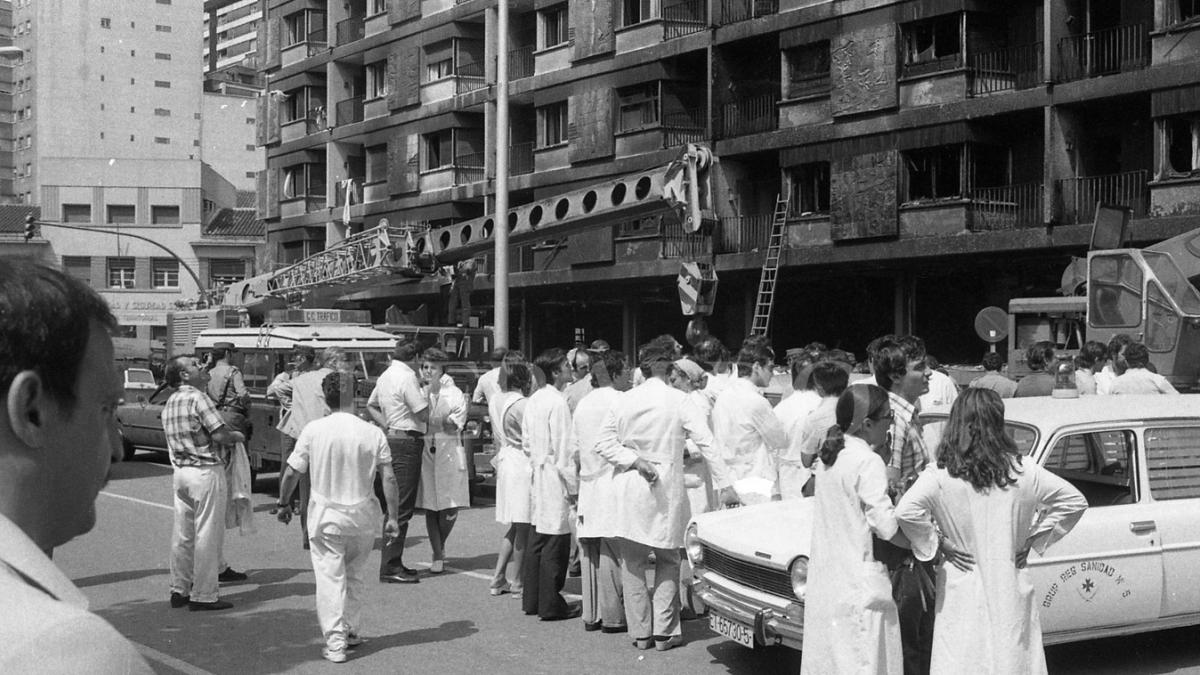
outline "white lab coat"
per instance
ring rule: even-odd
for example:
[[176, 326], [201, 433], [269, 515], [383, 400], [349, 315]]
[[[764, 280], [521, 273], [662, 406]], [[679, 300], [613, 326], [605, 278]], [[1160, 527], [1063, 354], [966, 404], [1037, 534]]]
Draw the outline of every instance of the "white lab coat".
[[[699, 449], [693, 441], [688, 440], [684, 443], [688, 454], [684, 467], [685, 485], [692, 517], [713, 510], [717, 504], [711, 473], [705, 460]], [[711, 420], [712, 401], [703, 390], [694, 390], [687, 393], [687, 400], [697, 407], [711, 431]]]
[[833, 465], [821, 472], [816, 488], [804, 624], [802, 675], [902, 674], [903, 665], [898, 616], [886, 567], [874, 559], [871, 534], [889, 540], [899, 529], [887, 491], [886, 469], [882, 460], [862, 439], [845, 435], [845, 445]]
[[783, 499], [802, 497], [802, 488], [813, 472], [802, 464], [802, 430], [804, 423], [811, 413], [817, 409], [823, 399], [813, 390], [802, 390], [794, 393], [781, 401], [774, 408], [774, 412], [785, 432], [787, 443], [778, 456], [778, 469], [779, 491]]
[[732, 475], [732, 481], [737, 489], [739, 481], [756, 477], [770, 483], [774, 494], [778, 492], [778, 478], [776, 454], [787, 445], [786, 434], [769, 403], [754, 384], [745, 378], [732, 378], [716, 399], [711, 416], [713, 434]]
[[938, 537], [934, 522], [949, 541], [975, 556], [975, 570], [965, 573], [950, 565], [941, 565], [936, 582], [937, 608], [933, 640], [931, 674], [985, 673], [1047, 673], [1038, 611], [1028, 570], [1015, 568], [1016, 553], [1030, 546], [1040, 554], [1077, 524], [1088, 504], [1080, 492], [1063, 479], [1023, 457], [1016, 484], [979, 493], [968, 481], [951, 477], [945, 470], [930, 465], [898, 503], [895, 513], [919, 560], [929, 560], [937, 553]]
[[528, 456], [519, 439], [511, 437], [504, 429], [506, 416], [519, 404], [527, 399], [517, 392], [507, 392], [496, 397], [490, 404], [494, 443], [498, 449], [492, 463], [495, 469], [496, 490], [495, 521], [506, 524], [531, 522], [532, 469]]
[[571, 519], [569, 497], [578, 493], [578, 471], [571, 459], [572, 426], [571, 415], [562, 393], [552, 385], [546, 385], [531, 395], [526, 405], [522, 423], [522, 444], [532, 466], [532, 523], [537, 533], [551, 535], [569, 534]]
[[579, 475], [576, 534], [580, 538], [600, 538], [613, 536], [611, 531], [616, 518], [616, 497], [613, 492], [614, 466], [596, 452], [596, 446], [605, 417], [621, 393], [612, 387], [608, 386], [595, 389], [585, 396], [576, 407], [573, 417], [572, 453], [579, 466]]
[[[677, 549], [683, 546], [683, 539], [690, 512], [683, 479], [684, 439], [692, 439], [709, 464], [717, 490], [729, 485], [728, 472], [719, 452], [714, 449], [712, 435], [700, 411], [688, 401], [685, 393], [671, 387], [659, 377], [653, 377], [620, 397], [606, 416], [597, 445], [597, 452], [615, 466], [618, 473], [612, 482], [618, 503], [613, 535], [655, 548]], [[651, 485], [636, 471], [626, 470], [639, 458], [647, 460], [658, 471], [658, 480]]]
[[417, 499], [417, 508], [435, 511], [469, 507], [469, 475], [466, 462], [470, 460], [466, 456], [461, 440], [461, 429], [465, 426], [467, 414], [467, 404], [465, 396], [449, 375], [442, 374], [440, 391], [435, 395], [430, 394], [427, 386], [425, 391], [429, 401], [428, 433], [421, 468], [421, 478]]

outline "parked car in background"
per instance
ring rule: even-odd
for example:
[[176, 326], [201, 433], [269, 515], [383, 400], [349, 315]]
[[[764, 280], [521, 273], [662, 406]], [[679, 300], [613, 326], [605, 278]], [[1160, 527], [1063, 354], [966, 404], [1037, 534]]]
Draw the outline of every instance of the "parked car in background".
[[[1200, 624], [1200, 486], [1200, 395], [1157, 396], [1090, 396], [1073, 399], [1033, 398], [1005, 400], [1006, 428], [1020, 450], [1079, 488], [1090, 506], [1074, 529], [1043, 556], [1032, 554], [1028, 562], [1046, 645]], [[708, 606], [711, 629], [750, 648], [777, 644], [801, 649], [813, 502], [808, 498], [699, 514], [687, 528], [686, 552], [693, 565], [697, 596]], [[945, 406], [922, 414], [927, 439], [935, 447], [949, 414]]]
[[124, 459], [131, 459], [137, 449], [167, 452], [165, 437], [161, 421], [161, 414], [167, 400], [176, 390], [163, 384], [145, 393], [138, 393], [131, 400], [128, 396], [116, 409], [118, 429], [122, 442]]
[[147, 396], [157, 388], [157, 381], [152, 371], [147, 368], [130, 367], [124, 369], [122, 374], [124, 395], [126, 400], [136, 400], [138, 395]]

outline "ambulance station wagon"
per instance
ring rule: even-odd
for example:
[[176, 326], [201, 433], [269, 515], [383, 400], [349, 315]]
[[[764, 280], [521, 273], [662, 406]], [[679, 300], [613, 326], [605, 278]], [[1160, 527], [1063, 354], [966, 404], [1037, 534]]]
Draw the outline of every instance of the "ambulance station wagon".
[[[1200, 395], [1156, 396], [1089, 396], [1076, 399], [1030, 398], [1005, 400], [1006, 428], [1021, 450], [1079, 488], [1090, 506], [1076, 527], [1041, 558], [1034, 552], [1028, 561], [1046, 645], [1200, 624]], [[801, 649], [813, 500], [809, 498], [707, 513], [696, 517], [688, 529], [686, 548], [695, 570], [696, 594], [708, 607], [710, 628], [748, 647], [780, 644]], [[949, 412], [943, 408], [923, 413], [927, 441], [936, 444]]]

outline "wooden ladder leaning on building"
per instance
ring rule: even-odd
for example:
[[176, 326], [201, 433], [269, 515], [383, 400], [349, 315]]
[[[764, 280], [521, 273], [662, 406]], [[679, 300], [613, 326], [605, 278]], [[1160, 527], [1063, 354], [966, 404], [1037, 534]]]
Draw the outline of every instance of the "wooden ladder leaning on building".
[[777, 196], [766, 255], [762, 269], [751, 329], [751, 335], [762, 336], [767, 334], [770, 322], [774, 299], [780, 257], [784, 241], [784, 230], [788, 209], [788, 198]]

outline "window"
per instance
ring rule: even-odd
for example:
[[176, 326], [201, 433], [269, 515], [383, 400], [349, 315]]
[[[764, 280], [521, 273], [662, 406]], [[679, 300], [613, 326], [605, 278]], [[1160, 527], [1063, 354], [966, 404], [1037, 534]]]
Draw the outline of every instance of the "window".
[[618, 131], [631, 131], [658, 124], [659, 120], [658, 81], [618, 90]]
[[1091, 508], [1132, 503], [1137, 501], [1135, 492], [1134, 469], [1135, 438], [1133, 432], [1128, 430], [1112, 430], [1068, 435], [1061, 438], [1054, 444], [1045, 463], [1045, 468], [1065, 479], [1082, 492]]
[[164, 342], [168, 339], [167, 326], [156, 326], [150, 326], [151, 334], [151, 341]]
[[101, 17], [100, 20], [100, 27], [104, 29], [111, 29], [111, 18]]
[[621, 0], [621, 26], [631, 26], [648, 20], [652, 18], [652, 0]]
[[169, 25], [156, 25], [156, 32], [163, 32], [168, 33], [172, 32], [172, 27]]
[[153, 86], [160, 88], [171, 88], [171, 81], [155, 81]]
[[131, 289], [135, 287], [135, 263], [134, 258], [126, 257], [111, 257], [107, 259], [107, 272], [108, 288], [125, 289]]
[[554, 146], [568, 142], [568, 105], [567, 101], [564, 101], [537, 108], [537, 136], [538, 142], [537, 147], [542, 148]]
[[793, 98], [814, 94], [827, 93], [830, 89], [830, 44], [828, 40], [786, 50], [785, 55], [788, 69], [787, 98]]
[[386, 60], [373, 63], [367, 64], [365, 68], [365, 76], [366, 82], [365, 97], [367, 100], [379, 98], [387, 95], [388, 91], [387, 76], [387, 65]]
[[453, 134], [451, 129], [446, 129], [436, 132], [422, 135], [421, 160], [421, 171], [427, 171], [434, 170], [451, 166], [453, 159], [453, 147], [452, 140]]
[[449, 39], [426, 47], [425, 52], [426, 65], [425, 72], [425, 82], [431, 82], [448, 77], [453, 76], [453, 45]]
[[62, 222], [91, 222], [91, 204], [62, 204]]
[[169, 109], [161, 108], [156, 108], [154, 112], [155, 116], [160, 116], [167, 117], [171, 115], [171, 111]]
[[33, 176], [33, 167], [32, 163], [25, 163], [25, 171], [24, 175], [27, 177]]
[[170, 53], [166, 53], [156, 52], [155, 55], [155, 60], [171, 60], [172, 57]]
[[284, 47], [307, 42], [318, 42], [322, 43], [327, 41], [326, 28], [326, 15], [323, 11], [303, 10], [284, 17], [285, 29]]
[[326, 193], [325, 178], [325, 168], [323, 164], [298, 164], [283, 168], [282, 199], [295, 199], [305, 197], [311, 197], [324, 198]]
[[366, 168], [365, 183], [370, 184], [381, 183], [387, 181], [387, 147], [385, 143], [373, 146], [367, 147], [365, 151], [366, 157]]
[[1089, 293], [1088, 319], [1090, 324], [1097, 327], [1137, 327], [1141, 322], [1141, 309], [1143, 276], [1140, 268], [1129, 254], [1095, 255], [1090, 262], [1088, 286], [1095, 292]]
[[80, 280], [91, 286], [91, 258], [84, 256], [64, 256], [62, 260], [63, 262], [63, 270], [67, 275]]
[[33, 119], [32, 109], [29, 105], [24, 108], [24, 117], [27, 121]]
[[136, 55], [136, 50], [130, 50], [130, 53], [131, 57], [135, 57]]
[[[1175, 14], [1173, 23], [1180, 23], [1189, 22], [1200, 18], [1200, 0], [1175, 0], [1174, 7]], [[1170, 7], [1170, 2], [1167, 6]]]
[[369, 15], [375, 15], [385, 13], [388, 9], [388, 0], [371, 0]]
[[110, 224], [133, 224], [135, 221], [136, 207], [133, 205], [107, 205], [107, 217], [106, 222]]
[[176, 205], [153, 205], [151, 208], [151, 224], [165, 225], [167, 224], [174, 225], [180, 223], [180, 207]]
[[157, 144], [170, 144], [170, 137], [155, 137], [154, 141]]
[[112, 335], [112, 337], [123, 338], [137, 338], [137, 325], [118, 325]]
[[1147, 468], [1151, 496], [1156, 500], [1188, 499], [1200, 497], [1200, 428], [1194, 427], [1146, 429], [1145, 436]]
[[130, 113], [135, 113], [135, 108], [136, 107], [132, 106], [130, 108]]
[[1159, 178], [1169, 178], [1175, 176], [1187, 176], [1200, 170], [1200, 116], [1178, 115], [1156, 120], [1163, 148]]
[[954, 13], [907, 24], [902, 27], [904, 39], [904, 76], [925, 74], [960, 66], [961, 32], [961, 14]]
[[253, 144], [246, 144], [244, 148], [248, 151], [252, 151], [256, 150], [257, 146]]
[[253, 117], [247, 117], [249, 118], [245, 118], [245, 123], [248, 125], [255, 125], [257, 120]]
[[797, 215], [805, 215], [830, 212], [830, 162], [813, 162], [800, 165], [789, 170], [788, 175], [791, 191], [790, 199], [792, 214]]
[[157, 4], [161, 4], [168, 5], [172, 4], [172, 0], [156, 0]]
[[543, 42], [541, 46], [543, 49], [552, 47], [569, 42], [568, 10], [566, 5], [559, 5], [542, 11], [540, 15]]
[[215, 258], [209, 260], [209, 280], [211, 286], [222, 286], [246, 279], [246, 266], [244, 261], [236, 259], [221, 259]]
[[179, 288], [179, 264], [177, 260], [172, 258], [155, 258], [151, 260], [152, 282], [153, 288]]
[[963, 148], [960, 144], [914, 150], [903, 153], [905, 188], [905, 202], [912, 202], [925, 200], [955, 198], [961, 197], [963, 191], [961, 179]]

